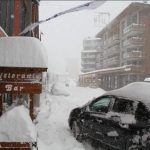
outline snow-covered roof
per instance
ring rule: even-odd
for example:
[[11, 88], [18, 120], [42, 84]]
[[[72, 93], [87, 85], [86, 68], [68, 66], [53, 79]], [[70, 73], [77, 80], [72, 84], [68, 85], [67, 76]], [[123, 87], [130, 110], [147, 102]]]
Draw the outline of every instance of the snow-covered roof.
[[0, 38], [0, 67], [20, 67], [43, 68], [47, 68], [47, 58], [46, 51], [44, 48], [44, 47], [41, 42], [37, 38], [31, 37], [21, 37], [17, 36], [19, 37], [4, 37]]
[[114, 95], [122, 97], [124, 97], [134, 100], [141, 101], [145, 103], [150, 103], [150, 83], [146, 82], [136, 82], [129, 84], [119, 89], [114, 90], [106, 92], [106, 94], [104, 95], [111, 94], [109, 95]]

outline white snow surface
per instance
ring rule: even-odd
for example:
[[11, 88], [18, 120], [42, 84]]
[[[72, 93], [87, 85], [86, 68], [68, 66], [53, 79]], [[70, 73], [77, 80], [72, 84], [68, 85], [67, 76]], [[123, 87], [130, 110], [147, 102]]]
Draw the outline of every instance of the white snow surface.
[[129, 99], [134, 100], [141, 101], [145, 103], [150, 104], [150, 83], [146, 82], [134, 82], [132, 83], [127, 85], [119, 89], [113, 90], [106, 93], [106, 95], [108, 94], [112, 95], [116, 95], [117, 96], [129, 98]]
[[118, 113], [110, 111], [110, 112], [107, 113], [107, 117], [109, 118], [114, 117], [116, 117], [117, 120], [117, 116], [119, 120], [117, 121], [120, 122], [122, 124], [135, 124], [136, 122], [135, 116], [132, 114], [128, 114]]
[[68, 118], [71, 110], [76, 107], [84, 105], [86, 103], [94, 97], [97, 97], [103, 94], [104, 92], [106, 92], [99, 88], [98, 89], [86, 88], [70, 86], [69, 85], [68, 90], [70, 93], [70, 95], [66, 97], [67, 96], [57, 96], [48, 94], [42, 95], [41, 105], [40, 112], [38, 116], [38, 122], [37, 126], [39, 138], [39, 140], [38, 144], [39, 150], [93, 150], [93, 149], [89, 144], [85, 143], [81, 143], [77, 142], [71, 133], [68, 124]]
[[48, 62], [45, 48], [44, 47], [41, 42], [37, 38], [31, 37], [22, 37], [16, 36], [18, 37], [4, 37], [0, 38], [0, 66], [5, 67], [24, 67], [47, 68], [47, 64]]
[[22, 105], [23, 106], [17, 106], [5, 113], [0, 117], [0, 142], [35, 142], [37, 138], [37, 131], [35, 126], [32, 122], [31, 118], [30, 118], [28, 109], [26, 108]]

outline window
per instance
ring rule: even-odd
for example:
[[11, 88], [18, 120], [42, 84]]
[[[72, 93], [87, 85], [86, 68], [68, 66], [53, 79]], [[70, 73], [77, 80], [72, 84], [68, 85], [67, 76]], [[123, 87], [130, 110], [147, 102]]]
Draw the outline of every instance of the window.
[[134, 107], [133, 106], [134, 102], [129, 100], [121, 99], [116, 99], [113, 107], [113, 111], [116, 112], [120, 113], [133, 114], [134, 112]]
[[137, 14], [136, 14], [132, 16], [132, 23], [137, 23]]
[[145, 106], [146, 105], [141, 102], [139, 102], [137, 108], [135, 112], [135, 118], [140, 121], [147, 121], [150, 117], [150, 112], [149, 112], [147, 107]]
[[101, 98], [97, 100], [95, 101], [97, 102], [92, 103], [91, 107], [90, 105], [90, 109], [91, 111], [102, 112], [106, 112], [104, 113], [108, 112], [110, 102], [110, 98], [108, 97], [104, 97], [102, 98]]

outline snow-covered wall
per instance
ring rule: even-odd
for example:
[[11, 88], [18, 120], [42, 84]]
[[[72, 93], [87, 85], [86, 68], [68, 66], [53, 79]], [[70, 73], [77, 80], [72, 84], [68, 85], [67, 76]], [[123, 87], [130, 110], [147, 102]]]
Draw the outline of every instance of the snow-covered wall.
[[19, 37], [4, 37], [0, 38], [0, 67], [24, 67], [43, 68], [47, 68], [47, 58], [46, 51], [44, 47], [41, 42], [37, 38], [31, 37], [21, 37], [17, 36]]

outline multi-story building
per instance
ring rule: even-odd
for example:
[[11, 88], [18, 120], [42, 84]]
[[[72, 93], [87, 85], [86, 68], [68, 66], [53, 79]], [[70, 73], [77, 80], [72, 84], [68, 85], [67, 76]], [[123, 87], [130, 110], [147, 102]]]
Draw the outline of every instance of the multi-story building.
[[90, 85], [92, 81], [92, 83], [96, 82], [98, 86], [108, 90], [111, 89], [119, 88], [129, 83], [136, 81], [144, 81], [144, 78], [150, 76], [150, 19], [150, 5], [142, 3], [132, 3], [122, 12], [109, 24], [96, 35], [96, 37], [101, 39], [101, 45], [103, 53], [102, 68], [104, 69], [97, 70], [80, 75], [80, 84], [84, 86], [85, 85]]
[[[39, 0], [0, 0], [0, 25], [6, 33], [10, 36], [16, 36], [22, 31], [29, 25], [34, 22], [38, 21], [38, 11]], [[38, 27], [32, 32], [30, 32], [25, 35], [26, 36], [33, 36], [38, 38], [39, 36], [39, 34]]]
[[101, 68], [100, 57], [101, 57], [100, 52], [101, 54], [100, 49], [100, 41], [102, 41], [98, 38], [87, 38], [83, 40], [83, 49], [81, 53], [81, 67], [82, 67], [81, 71], [83, 72], [87, 72], [95, 70]]

